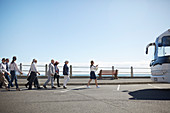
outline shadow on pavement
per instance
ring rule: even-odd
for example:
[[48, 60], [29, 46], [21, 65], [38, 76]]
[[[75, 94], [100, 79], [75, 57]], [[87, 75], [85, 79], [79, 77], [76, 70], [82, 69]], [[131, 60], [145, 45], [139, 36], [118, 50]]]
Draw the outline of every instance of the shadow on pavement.
[[[33, 88], [30, 90], [27, 89], [29, 88], [21, 88], [20, 91], [29, 91], [34, 90], [38, 91], [51, 90], [63, 90], [63, 88], [58, 88], [54, 89], [50, 88], [44, 89], [46, 88], [36, 89], [38, 88]], [[14, 91], [18, 92], [15, 88], [11, 88], [9, 91], [4, 88], [2, 88], [1, 87], [0, 92], [16, 92]]]
[[116, 80], [118, 79], [110, 78], [101, 78], [103, 79], [98, 78], [97, 80]]
[[75, 89], [71, 89], [74, 90], [84, 90], [88, 88], [77, 88]]
[[127, 93], [133, 97], [128, 99], [133, 100], [170, 100], [170, 89], [146, 89], [142, 90], [139, 90]]

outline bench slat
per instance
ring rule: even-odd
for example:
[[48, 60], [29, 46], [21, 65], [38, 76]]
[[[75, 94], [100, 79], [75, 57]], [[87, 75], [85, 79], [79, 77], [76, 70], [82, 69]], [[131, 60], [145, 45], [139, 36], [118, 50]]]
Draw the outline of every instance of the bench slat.
[[113, 76], [114, 75], [116, 80], [117, 78], [118, 80], [117, 73], [118, 75], [118, 70], [100, 70], [99, 74], [98, 74], [100, 79], [101, 77], [102, 79], [102, 75], [112, 75]]
[[102, 70], [102, 73], [100, 74], [105, 75], [112, 75], [116, 74], [116, 71], [110, 70]]

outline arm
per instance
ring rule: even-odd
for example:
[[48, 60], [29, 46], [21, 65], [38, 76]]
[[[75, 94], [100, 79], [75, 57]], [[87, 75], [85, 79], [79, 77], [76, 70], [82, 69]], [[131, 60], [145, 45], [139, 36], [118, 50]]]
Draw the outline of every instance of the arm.
[[98, 65], [96, 65], [95, 69], [96, 67], [96, 72], [98, 69]]
[[11, 69], [11, 64], [10, 62], [9, 69], [10, 71]]
[[[29, 76], [30, 73], [31, 71], [31, 65], [28, 73], [27, 76]], [[32, 65], [32, 64], [31, 64]]]
[[51, 76], [53, 76], [55, 71], [53, 73], [53, 68], [52, 64], [49, 64], [49, 71]]
[[63, 69], [63, 73], [64, 75], [68, 75], [68, 69], [67, 65], [64, 65]]
[[57, 67], [55, 64], [54, 68], [55, 66], [55, 73], [57, 73], [58, 72]]
[[98, 66], [92, 66], [92, 67], [96, 72], [98, 70]]
[[66, 66], [67, 71], [67, 75], [69, 75], [69, 68], [70, 67]]
[[33, 68], [36, 70], [34, 71], [40, 75], [40, 73], [39, 73], [35, 64], [33, 64]]
[[7, 74], [7, 71], [3, 65], [1, 64], [0, 63], [0, 68], [2, 72], [6, 72]]
[[0, 71], [2, 74], [7, 73], [9, 76], [10, 74], [5, 68], [5, 66], [4, 68], [2, 64], [0, 64]]
[[57, 73], [59, 76], [59, 68], [57, 66]]
[[22, 73], [19, 69], [16, 63], [14, 62], [15, 63], [15, 67], [18, 72], [20, 72], [21, 75]]
[[0, 73], [4, 74], [4, 72], [2, 70], [2, 66], [0, 62]]
[[0, 69], [0, 74], [1, 72], [4, 76], [4, 71], [3, 73], [2, 69]]
[[49, 70], [50, 76], [52, 72], [51, 68], [51, 64], [49, 64]]

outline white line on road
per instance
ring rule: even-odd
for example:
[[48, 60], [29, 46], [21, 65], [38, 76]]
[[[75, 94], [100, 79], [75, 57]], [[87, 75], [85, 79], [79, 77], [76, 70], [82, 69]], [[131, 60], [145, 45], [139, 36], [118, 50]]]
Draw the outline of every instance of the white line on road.
[[147, 84], [150, 86], [154, 88], [156, 88], [160, 89], [161, 87], [154, 86], [150, 84]]
[[120, 89], [120, 85], [118, 85], [117, 90], [118, 92]]
[[80, 86], [78, 87], [72, 88], [75, 89], [78, 88], [76, 89], [81, 88], [86, 88], [88, 86]]
[[69, 90], [65, 90], [63, 91], [59, 91], [63, 93], [66, 92], [71, 91]]

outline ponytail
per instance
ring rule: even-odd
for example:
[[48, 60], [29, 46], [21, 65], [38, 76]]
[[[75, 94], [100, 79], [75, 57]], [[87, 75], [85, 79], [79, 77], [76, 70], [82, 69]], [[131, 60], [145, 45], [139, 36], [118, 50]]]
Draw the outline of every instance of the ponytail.
[[35, 59], [33, 59], [32, 64], [35, 62]]
[[11, 63], [11, 64], [15, 63], [13, 62], [16, 61], [16, 56], [14, 56]]

